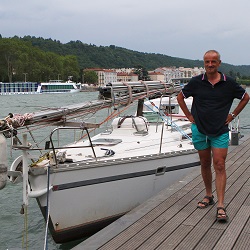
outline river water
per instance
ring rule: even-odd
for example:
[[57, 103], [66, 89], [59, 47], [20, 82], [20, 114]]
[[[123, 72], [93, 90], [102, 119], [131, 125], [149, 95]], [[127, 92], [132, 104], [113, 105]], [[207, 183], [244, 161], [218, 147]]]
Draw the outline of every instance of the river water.
[[[13, 249], [26, 249], [26, 239], [28, 239], [28, 249], [40, 250], [44, 248], [45, 227], [45, 223], [35, 199], [30, 199], [28, 209], [28, 230], [24, 230], [24, 222], [26, 218], [22, 215], [20, 213], [22, 202], [22, 185], [20, 184], [14, 185], [10, 183], [2, 190], [0, 190], [0, 250]], [[98, 96], [98, 92], [80, 92], [82, 93], [70, 94], [52, 94], [30, 95], [20, 95], [0, 96], [1, 103], [0, 108], [0, 118], [6, 117], [10, 113], [21, 113], [21, 114], [38, 110], [48, 107], [48, 108], [57, 107], [93, 100], [96, 100]], [[250, 134], [250, 105], [249, 103], [240, 115], [240, 120], [241, 134]], [[65, 244], [56, 244], [49, 234], [48, 245], [48, 249], [52, 250], [57, 249], [67, 250], [79, 243], [79, 241]], [[94, 122], [100, 122], [107, 116], [107, 112], [100, 111], [90, 118]], [[14, 152], [9, 158], [9, 164], [16, 157], [19, 152]], [[187, 173], [183, 172], [181, 177], [178, 172], [176, 179], [180, 178]], [[127, 114], [132, 114], [128, 109]], [[248, 93], [250, 93], [250, 89], [248, 89]], [[49, 134], [49, 127], [47, 131]], [[233, 104], [236, 105], [237, 101]]]

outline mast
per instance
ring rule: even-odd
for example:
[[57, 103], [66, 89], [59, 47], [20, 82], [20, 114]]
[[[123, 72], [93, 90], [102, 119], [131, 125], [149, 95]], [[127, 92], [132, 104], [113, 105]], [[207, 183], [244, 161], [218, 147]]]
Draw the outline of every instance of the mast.
[[42, 123], [48, 123], [59, 121], [63, 121], [67, 116], [68, 118], [81, 114], [86, 114], [91, 112], [94, 110], [98, 110], [115, 106], [128, 105], [136, 100], [140, 100], [146, 97], [149, 99], [155, 98], [161, 96], [165, 94], [170, 94], [179, 92], [181, 88], [179, 85], [173, 85], [173, 84], [160, 81], [138, 81], [136, 82], [115, 82], [111, 83], [104, 87], [100, 88], [99, 93], [109, 93], [109, 98], [103, 97], [104, 99], [70, 105], [58, 108], [35, 112], [30, 114], [26, 114], [26, 119], [20, 124], [15, 123], [15, 116], [12, 118], [8, 118], [8, 122], [15, 128], [19, 128], [25, 126], [33, 124]]

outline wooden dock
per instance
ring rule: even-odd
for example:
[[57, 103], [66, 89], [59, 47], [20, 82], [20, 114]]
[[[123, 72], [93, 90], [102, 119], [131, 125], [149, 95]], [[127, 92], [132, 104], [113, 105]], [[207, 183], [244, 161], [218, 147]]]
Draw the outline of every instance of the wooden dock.
[[[249, 249], [250, 243], [250, 182], [249, 178], [250, 174], [250, 136], [244, 137], [238, 146], [231, 146], [228, 155], [226, 164], [227, 170], [227, 183], [225, 200], [225, 204], [229, 218], [228, 223], [222, 223], [216, 222], [216, 204], [205, 209], [197, 209], [197, 202], [204, 197], [204, 187], [200, 173], [200, 169], [197, 169], [189, 175], [169, 188], [165, 189], [156, 196], [150, 199], [96, 234], [75, 247], [74, 250], [92, 250], [96, 249], [103, 250], [131, 250], [136, 249], [145, 250], [158, 249], [156, 250], [185, 249], [211, 249], [226, 250], [233, 249], [237, 250], [244, 249]], [[213, 174], [213, 182], [215, 201], [217, 200], [214, 184], [214, 172]]]

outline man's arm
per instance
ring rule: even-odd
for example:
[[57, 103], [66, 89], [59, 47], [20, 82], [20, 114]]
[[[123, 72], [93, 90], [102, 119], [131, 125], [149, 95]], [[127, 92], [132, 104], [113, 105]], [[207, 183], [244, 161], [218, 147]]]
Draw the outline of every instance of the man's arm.
[[193, 116], [192, 115], [188, 109], [186, 103], [184, 99], [185, 99], [185, 98], [182, 93], [183, 92], [180, 92], [177, 97], [177, 101], [178, 101], [180, 107], [190, 122], [195, 123], [194, 120]]
[[[248, 94], [249, 93], [245, 93], [244, 97], [241, 100], [237, 106], [232, 113], [234, 114], [234, 116], [240, 115], [238, 114], [242, 111], [249, 101], [250, 98]], [[230, 114], [229, 114], [226, 121], [226, 124], [228, 124], [235, 118]]]

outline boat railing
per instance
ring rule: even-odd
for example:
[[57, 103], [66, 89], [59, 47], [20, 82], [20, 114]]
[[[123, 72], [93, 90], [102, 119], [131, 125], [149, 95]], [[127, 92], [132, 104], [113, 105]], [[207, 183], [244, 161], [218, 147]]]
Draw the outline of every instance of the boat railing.
[[[41, 152], [45, 150], [45, 151], [52, 150], [51, 165], [55, 165], [57, 168], [58, 164], [58, 156], [56, 150], [62, 149], [83, 148], [87, 148], [91, 147], [95, 159], [97, 159], [94, 149], [94, 146], [91, 139], [90, 134], [88, 129], [95, 129], [100, 127], [100, 124], [89, 123], [81, 122], [58, 122], [57, 125], [59, 126], [52, 130], [49, 137], [49, 141], [46, 141], [44, 147], [38, 147], [38, 145], [35, 146], [37, 147], [33, 147], [32, 144], [26, 144], [26, 145], [19, 140], [19, 146], [16, 142], [14, 145], [13, 143], [11, 147], [16, 150], [20, 150], [24, 152], [31, 151], [39, 151]], [[87, 136], [90, 143], [90, 145], [83, 146], [72, 146], [74, 145], [66, 146], [55, 146], [53, 136], [55, 132], [59, 131], [62, 130], [81, 130], [81, 131], [85, 130]], [[32, 164], [36, 164], [37, 163], [33, 160], [32, 159]], [[31, 154], [29, 158], [33, 159], [33, 156], [32, 158]], [[48, 156], [51, 156], [50, 152]], [[23, 136], [25, 135], [27, 134], [23, 134]]]
[[71, 146], [69, 147], [55, 147], [54, 143], [53, 142], [53, 138], [52, 138], [54, 133], [60, 130], [77, 130], [75, 129], [85, 130], [89, 141], [90, 142], [90, 146], [77, 146], [77, 148], [80, 148], [91, 147], [95, 159], [97, 158], [96, 155], [94, 148], [89, 132], [88, 128], [93, 128], [95, 129], [100, 127], [100, 125], [98, 124], [89, 123], [81, 122], [83, 123], [75, 122], [65, 122], [67, 123], [62, 123], [63, 126], [60, 126], [54, 129], [50, 134], [50, 140], [45, 142], [45, 150], [53, 149], [52, 150], [53, 154], [53, 158], [55, 162], [55, 165], [58, 166], [58, 161], [56, 153], [56, 149], [57, 149], [75, 148]]

